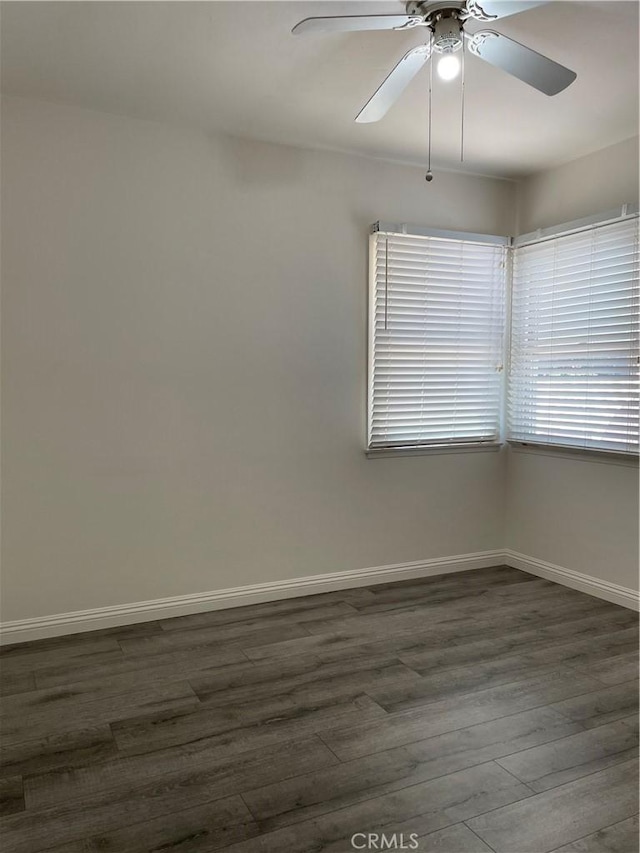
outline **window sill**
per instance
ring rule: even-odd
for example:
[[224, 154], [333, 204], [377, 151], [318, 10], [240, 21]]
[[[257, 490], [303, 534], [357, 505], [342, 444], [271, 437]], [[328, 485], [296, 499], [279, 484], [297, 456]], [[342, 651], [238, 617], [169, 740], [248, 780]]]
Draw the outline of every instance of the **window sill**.
[[451, 454], [456, 454], [474, 452], [498, 452], [503, 445], [500, 443], [474, 443], [472, 444], [446, 445], [392, 447], [386, 448], [375, 448], [364, 450], [368, 459], [405, 456]]
[[639, 458], [635, 455], [595, 449], [576, 448], [527, 442], [508, 441], [509, 448], [515, 452], [566, 458], [585, 462], [594, 462], [618, 465], [637, 468], [639, 464]]

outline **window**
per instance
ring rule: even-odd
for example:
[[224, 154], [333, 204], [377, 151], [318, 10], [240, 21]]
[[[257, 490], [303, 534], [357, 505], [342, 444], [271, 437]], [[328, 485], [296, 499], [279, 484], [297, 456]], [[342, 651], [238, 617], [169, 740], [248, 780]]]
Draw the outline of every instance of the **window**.
[[370, 270], [369, 403], [368, 445], [370, 449], [499, 443], [502, 384], [505, 285], [507, 268], [507, 239], [471, 235], [407, 234], [379, 224], [370, 239]]
[[638, 451], [639, 306], [638, 261], [638, 221], [633, 218], [517, 247], [514, 252], [512, 310], [512, 330], [509, 385], [509, 440], [629, 453]]

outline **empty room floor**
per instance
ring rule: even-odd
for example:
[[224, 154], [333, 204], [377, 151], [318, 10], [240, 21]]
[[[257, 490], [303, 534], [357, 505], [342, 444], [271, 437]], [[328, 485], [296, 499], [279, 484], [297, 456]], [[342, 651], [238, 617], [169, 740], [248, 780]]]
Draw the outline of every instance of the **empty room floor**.
[[634, 612], [510, 568], [498, 567], [206, 613], [6, 647], [1, 655], [4, 759], [2, 767], [0, 837], [10, 853], [105, 851], [226, 851], [230, 853], [342, 853], [367, 848], [369, 832], [423, 851], [522, 853], [630, 853], [637, 850], [638, 620]]

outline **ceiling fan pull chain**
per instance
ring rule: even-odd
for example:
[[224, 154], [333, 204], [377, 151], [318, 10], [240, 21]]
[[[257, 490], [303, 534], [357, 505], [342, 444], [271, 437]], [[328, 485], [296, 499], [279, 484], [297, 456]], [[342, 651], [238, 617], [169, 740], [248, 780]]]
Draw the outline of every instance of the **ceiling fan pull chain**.
[[461, 72], [461, 140], [460, 159], [461, 163], [464, 162], [464, 119], [465, 97], [465, 67], [466, 63], [465, 50], [465, 40], [463, 37], [462, 42], [462, 55], [461, 63], [462, 67]]
[[[433, 177], [431, 170], [432, 129], [432, 93], [433, 71], [433, 58], [429, 64], [428, 106], [428, 170], [425, 178], [427, 182], [432, 181]], [[431, 38], [431, 49], [432, 47], [432, 40]]]

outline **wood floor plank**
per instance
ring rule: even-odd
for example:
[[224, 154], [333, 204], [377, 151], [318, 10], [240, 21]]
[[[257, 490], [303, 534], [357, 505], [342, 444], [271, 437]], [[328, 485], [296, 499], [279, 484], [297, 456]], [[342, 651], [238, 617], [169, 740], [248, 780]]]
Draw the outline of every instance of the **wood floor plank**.
[[[0, 716], [6, 721], [26, 716], [32, 719], [43, 711], [54, 715], [66, 713], [87, 702], [96, 702], [130, 693], [132, 689], [140, 686], [140, 676], [135, 680], [131, 680], [130, 676], [116, 676], [107, 680], [101, 679], [79, 683], [72, 682], [62, 686], [38, 689], [13, 695], [0, 699]], [[175, 669], [173, 681], [181, 683], [180, 691], [184, 694], [194, 694], [184, 677], [176, 677], [180, 674]], [[157, 686], [154, 679], [145, 678], [145, 686], [161, 690], [168, 680], [165, 676]]]
[[265, 620], [257, 627], [240, 623], [182, 631], [165, 632], [161, 635], [121, 641], [120, 645], [125, 655], [139, 656], [149, 656], [186, 649], [191, 649], [196, 654], [199, 647], [210, 648], [215, 644], [222, 646], [227, 645], [246, 646], [276, 643], [309, 637], [309, 631], [301, 625], [290, 623], [274, 626], [264, 625]]
[[[469, 616], [477, 617], [480, 611], [484, 620], [490, 620], [498, 611], [502, 616], [531, 617], [549, 609], [568, 604], [571, 608], [582, 603], [593, 608], [593, 598], [586, 596], [576, 595], [574, 590], [557, 591], [552, 585], [531, 595], [526, 586], [515, 585], [507, 589], [510, 596], [493, 591], [484, 598], [481, 609], [475, 597], [439, 601], [437, 597], [428, 604], [415, 605], [412, 609], [400, 612], [374, 613], [370, 615], [358, 613], [350, 616], [307, 622], [306, 627], [311, 634], [338, 633], [342, 636], [354, 637], [379, 634], [381, 630], [389, 634], [422, 628], [426, 616], [432, 625], [462, 620]], [[611, 609], [615, 606], [598, 603], [595, 607], [599, 610]]]
[[542, 677], [557, 670], [557, 664], [542, 665], [536, 662], [532, 662], [525, 657], [514, 656], [505, 658], [497, 658], [489, 662], [477, 662], [472, 665], [447, 669], [437, 674], [422, 677], [418, 682], [407, 682], [390, 689], [383, 684], [368, 689], [367, 693], [389, 712], [411, 709], [449, 697], [462, 696], [478, 690], [485, 690], [491, 687], [519, 682]]
[[[533, 650], [527, 656], [530, 660], [545, 663], [557, 662], [580, 669], [608, 660], [622, 654], [637, 652], [639, 637], [638, 626], [633, 626], [599, 636], [597, 645], [593, 643], [593, 638], [568, 642]], [[632, 677], [638, 677], [636, 672]]]
[[48, 655], [55, 651], [61, 660], [74, 659], [77, 655], [93, 654], [118, 648], [118, 640], [113, 636], [103, 636], [101, 632], [87, 632], [85, 633], [76, 633], [19, 643], [3, 644], [0, 648], [0, 662], [2, 666], [12, 660], [29, 658], [33, 661], [37, 661], [41, 655]]
[[635, 651], [626, 653], [595, 662], [589, 660], [575, 664], [569, 664], [578, 670], [595, 678], [604, 684], [611, 685], [618, 684], [623, 682], [637, 680], [640, 674], [639, 653]]
[[[87, 853], [87, 847], [84, 840], [75, 840], [77, 841], [72, 841], [46, 848], [46, 853]], [[43, 853], [42, 848], [37, 853]]]
[[32, 710], [27, 716], [14, 713], [5, 717], [2, 723], [3, 741], [13, 744], [31, 739], [44, 738], [53, 731], [57, 733], [70, 732], [153, 711], [166, 713], [195, 707], [200, 703], [187, 681], [162, 685], [144, 686], [111, 696], [104, 696], [94, 700], [76, 703], [71, 699], [60, 698], [55, 704], [55, 708], [44, 705], [38, 710]]
[[638, 817], [636, 816], [604, 828], [590, 835], [556, 849], [551, 853], [637, 853], [638, 849], [639, 825]]
[[505, 801], [511, 803], [530, 795], [531, 791], [492, 762], [430, 781], [422, 783], [259, 836], [251, 841], [229, 846], [227, 853], [306, 853], [320, 850], [327, 853], [344, 853], [351, 849], [350, 840], [355, 832], [398, 833], [424, 835], [467, 819], [474, 815], [499, 807]]
[[[46, 810], [25, 812], [0, 819], [0, 837], [7, 840], [11, 853], [67, 853], [87, 853], [94, 848], [102, 836], [108, 844], [110, 835], [125, 827], [138, 827], [146, 822], [169, 816], [169, 824], [181, 809], [172, 810], [172, 799], [158, 792], [157, 796], [149, 799], [116, 800], [89, 808], [78, 808], [77, 804], [73, 803]], [[232, 796], [218, 799], [209, 805], [211, 818], [222, 825], [227, 823], [232, 827], [245, 820], [246, 810], [240, 797]], [[202, 797], [203, 792], [196, 787], [194, 798]], [[118, 851], [118, 847], [111, 848], [104, 846], [102, 850]], [[196, 807], [186, 803], [183, 808]], [[208, 805], [205, 799], [200, 805]]]
[[[337, 763], [337, 759], [318, 737], [312, 736], [305, 739], [283, 743], [222, 759], [214, 749], [199, 744], [158, 751], [152, 754], [117, 759], [98, 765], [66, 771], [58, 771], [25, 778], [25, 800], [28, 809], [35, 813], [73, 803], [95, 806], [125, 801], [143, 800], [154, 813], [147, 810], [146, 819], [241, 792], [258, 783], [267, 784]], [[152, 800], [156, 805], [151, 809]]]
[[93, 763], [99, 763], [116, 756], [117, 748], [108, 724], [77, 731], [49, 734], [43, 737], [14, 743], [2, 742], [2, 760], [0, 764], [0, 773], [2, 777], [16, 775], [24, 776], [46, 772], [57, 769], [86, 766]]
[[612, 613], [596, 613], [574, 619], [567, 618], [557, 623], [546, 625], [539, 621], [533, 626], [528, 626], [523, 630], [508, 630], [496, 636], [485, 638], [475, 636], [458, 643], [451, 643], [443, 648], [431, 646], [419, 651], [401, 651], [398, 656], [407, 665], [424, 675], [441, 668], [479, 661], [486, 661], [511, 653], [516, 654], [578, 641], [584, 639], [598, 647], [601, 638], [617, 630], [632, 627], [638, 628], [638, 616], [631, 611], [620, 608]]
[[552, 789], [586, 776], [616, 765], [632, 760], [638, 761], [638, 750], [636, 746], [622, 752], [607, 754], [600, 758], [585, 762], [585, 765], [570, 767], [547, 776], [540, 780], [536, 780], [526, 784], [536, 792], [541, 792]]
[[339, 591], [294, 597], [255, 604], [191, 614], [186, 616], [174, 617], [161, 620], [157, 623], [163, 631], [169, 631], [223, 625], [264, 617], [291, 615], [292, 621], [299, 621], [297, 616], [307, 610], [314, 611], [321, 607], [347, 604], [354, 608], [376, 600], [373, 592], [369, 587], [363, 587], [339, 590]]
[[424, 853], [494, 853], [487, 845], [464, 824], [460, 823], [418, 838], [418, 850]]
[[488, 721], [549, 704], [562, 696], [576, 696], [584, 694], [598, 685], [594, 680], [568, 670], [557, 670], [544, 677], [474, 692], [461, 697], [455, 697], [426, 704], [415, 710], [395, 713], [381, 719], [349, 727], [330, 730], [322, 733], [322, 737], [341, 760], [347, 761], [358, 757]]
[[[569, 597], [551, 607], [522, 605], [517, 613], [501, 613], [486, 618], [477, 614], [472, 618], [463, 614], [455, 618], [445, 618], [440, 623], [432, 624], [422, 613], [422, 619], [405, 620], [379, 626], [378, 637], [374, 637], [369, 633], [363, 633], [354, 628], [339, 632], [316, 634], [291, 641], [283, 641], [253, 646], [241, 644], [249, 659], [259, 661], [295, 655], [315, 655], [324, 660], [333, 660], [344, 657], [407, 653], [431, 651], [435, 648], [467, 643], [477, 639], [489, 639], [502, 636], [513, 630], [522, 630], [533, 625], [539, 629], [596, 613], [600, 616], [609, 612], [601, 607], [601, 602], [575, 600]], [[621, 608], [610, 607], [613, 615]]]
[[48, 666], [59, 666], [63, 664], [69, 666], [85, 666], [122, 658], [122, 650], [116, 639], [110, 638], [82, 642], [81, 635], [76, 635], [73, 644], [56, 646], [56, 644], [44, 647], [37, 651], [31, 650], [28, 644], [4, 647], [0, 651], [0, 670], [2, 677], [9, 676], [15, 677], [25, 673], [31, 673]]
[[537, 709], [457, 731], [381, 752], [243, 793], [243, 797], [262, 829], [269, 830], [301, 821], [420, 782], [446, 775], [538, 744], [556, 740], [579, 730], [578, 725], [547, 709]]
[[[185, 682], [202, 673], [231, 671], [244, 664], [253, 667], [239, 649], [230, 647], [221, 651], [230, 651], [231, 655], [190, 655], [182, 662], [183, 655], [160, 655], [149, 658], [138, 658], [120, 661], [95, 668], [91, 671], [81, 673], [81, 681], [75, 681], [76, 673], [67, 671], [66, 681], [62, 681], [64, 675], [58, 670], [54, 676], [37, 675], [38, 692], [51, 691], [52, 695], [55, 690], [75, 692], [79, 701], [86, 701], [101, 694], [106, 695], [127, 692], [138, 687], [142, 679], [148, 687], [165, 685], [170, 682]], [[226, 660], [235, 660], [233, 664], [220, 662]], [[147, 666], [143, 666], [143, 660], [147, 660]]]
[[[315, 672], [327, 665], [314, 656], [297, 656], [270, 662], [257, 664], [244, 658], [243, 662], [232, 666], [212, 667], [196, 671], [189, 676], [189, 681], [204, 706], [215, 699], [215, 704], [225, 704], [222, 700], [222, 696], [229, 696], [240, 702], [276, 695], [285, 691], [285, 685], [303, 684], [308, 680], [313, 681]], [[354, 670], [373, 668], [378, 661], [361, 661], [354, 665]], [[338, 662], [332, 674], [337, 674], [349, 671], [346, 665]], [[397, 659], [387, 657], [383, 663], [400, 663]]]
[[640, 723], [640, 719], [638, 714], [633, 714], [629, 717], [620, 718], [620, 722], [632, 729], [632, 730], [637, 736], [639, 733]]
[[137, 853], [149, 851], [178, 850], [182, 853], [209, 853], [237, 842], [251, 838], [258, 834], [258, 828], [240, 797], [235, 797], [188, 809], [151, 820], [90, 836], [85, 843], [85, 853], [103, 853], [108, 850], [120, 853]]
[[139, 682], [143, 678], [148, 684], [152, 680], [165, 678], [178, 671], [182, 679], [201, 670], [214, 669], [248, 663], [248, 658], [238, 646], [221, 646], [215, 645], [199, 647], [196, 655], [191, 649], [148, 656], [122, 655], [117, 659], [88, 665], [71, 667], [67, 665], [48, 667], [38, 671], [35, 677], [38, 689], [97, 681], [109, 682], [113, 679], [128, 675], [132, 679]]
[[335, 595], [338, 599], [346, 602], [357, 608], [363, 604], [372, 600], [374, 595], [372, 587], [361, 586], [352, 588], [344, 589], [334, 593], [326, 593], [319, 596], [313, 596], [320, 599], [324, 596], [331, 595]]
[[152, 620], [143, 622], [113, 626], [89, 631], [83, 631], [52, 637], [5, 645], [0, 650], [0, 660], [7, 654], [11, 656], [17, 655], [39, 653], [45, 651], [72, 649], [78, 645], [92, 645], [100, 641], [109, 640], [117, 642], [123, 639], [159, 634], [162, 630], [160, 621]]
[[638, 681], [634, 680], [595, 690], [582, 696], [576, 696], [555, 704], [554, 707], [566, 716], [579, 722], [586, 727], [599, 726], [612, 721], [638, 713]]
[[489, 586], [496, 581], [507, 583], [529, 582], [538, 578], [530, 574], [504, 565], [500, 565], [478, 570], [472, 569], [459, 572], [421, 577], [372, 585], [368, 588], [373, 592], [377, 600], [395, 600], [397, 596], [412, 598], [421, 593], [440, 586], [444, 583], [456, 583], [461, 588], [465, 588], [471, 583], [485, 581]]
[[24, 810], [25, 806], [23, 784], [23, 780], [21, 776], [6, 776], [0, 779], [0, 816], [13, 814]]
[[212, 679], [206, 674], [190, 678], [190, 683], [204, 707], [211, 704], [219, 705], [240, 704], [248, 702], [259, 702], [283, 694], [296, 702], [324, 704], [357, 697], [367, 690], [375, 700], [374, 690], [396, 692], [422, 683], [422, 677], [395, 659], [379, 661], [322, 662], [306, 667], [304, 671], [292, 675], [264, 679], [265, 670], [278, 670], [277, 666], [253, 667], [253, 672], [247, 672], [249, 683], [235, 688], [219, 689], [220, 683], [216, 678]]
[[[306, 621], [354, 615], [358, 612], [354, 606], [345, 601], [333, 600], [327, 603], [321, 603], [313, 600], [317, 597], [313, 596], [305, 599], [293, 599], [190, 615], [164, 620], [160, 623], [163, 631], [171, 633], [197, 629], [244, 625], [248, 626], [269, 627], [281, 624], [302, 623]], [[363, 594], [363, 600], [367, 600]]]
[[505, 758], [498, 758], [496, 762], [536, 791], [541, 791], [589, 774], [601, 768], [597, 765], [603, 760], [612, 763], [632, 758], [638, 748], [638, 735], [622, 722], [614, 722], [606, 725], [570, 735], [556, 741], [552, 744], [535, 746]]
[[36, 689], [35, 675], [31, 672], [21, 672], [13, 674], [4, 672], [0, 666], [0, 696], [8, 696], [30, 691]]
[[629, 761], [516, 803], [468, 820], [469, 827], [477, 834], [497, 853], [545, 853], [593, 832], [599, 828], [635, 816], [638, 806], [638, 767], [636, 761]]
[[358, 612], [363, 615], [367, 615], [423, 606], [431, 606], [440, 602], [473, 598], [477, 601], [486, 595], [520, 596], [525, 595], [527, 590], [529, 595], [534, 594], [536, 590], [545, 590], [553, 587], [552, 582], [526, 575], [515, 577], [503, 574], [491, 577], [485, 572], [475, 575], [471, 571], [464, 584], [456, 577], [450, 575], [429, 584], [414, 584], [408, 587], [392, 588], [378, 592], [378, 587], [373, 587], [374, 595], [373, 600], [364, 604], [357, 605]]
[[476, 660], [473, 665], [443, 668], [436, 674], [425, 675], [422, 681], [415, 684], [408, 684], [396, 690], [386, 690], [383, 685], [369, 691], [370, 695], [386, 709], [390, 711], [406, 709], [424, 704], [425, 696], [432, 701], [450, 695], [462, 694], [477, 688], [481, 689], [540, 676], [561, 664], [588, 674], [590, 665], [609, 660], [619, 649], [638, 648], [638, 629], [630, 628], [600, 637], [596, 648], [592, 639], [551, 646], [519, 655], [498, 656], [488, 660]]
[[[203, 708], [177, 715], [152, 715], [150, 719], [126, 721], [112, 725], [112, 731], [119, 746], [131, 741], [145, 735], [151, 736], [153, 749], [161, 749], [171, 745], [192, 742], [203, 737], [211, 738], [220, 735], [243, 738], [246, 732], [258, 727], [267, 731], [275, 727], [275, 731], [285, 723], [317, 715], [319, 709], [314, 706], [309, 707], [299, 703], [286, 695], [281, 695], [258, 702], [247, 701], [241, 704], [226, 705]], [[384, 712], [369, 699], [367, 703], [376, 708], [375, 716], [383, 716]], [[330, 700], [328, 704], [330, 714], [336, 703]], [[320, 726], [326, 724], [327, 716], [321, 716]]]
[[386, 717], [386, 712], [367, 695], [343, 701], [332, 701], [324, 707], [297, 705], [280, 701], [279, 705], [262, 703], [258, 708], [250, 707], [248, 713], [236, 707], [234, 716], [221, 715], [219, 709], [212, 708], [167, 715], [162, 714], [116, 722], [110, 727], [121, 752], [127, 755], [141, 754], [175, 746], [197, 743], [215, 752], [220, 759], [267, 746], [271, 746], [319, 732], [331, 727]]
[[138, 648], [145, 654], [147, 647], [174, 648], [198, 646], [203, 643], [214, 643], [227, 644], [241, 641], [252, 643], [273, 636], [276, 642], [278, 638], [287, 639], [309, 635], [303, 626], [308, 622], [315, 621], [323, 614], [328, 618], [347, 618], [358, 614], [358, 610], [345, 603], [338, 603], [311, 610], [303, 609], [294, 616], [283, 614], [275, 616], [255, 616], [250, 619], [238, 620], [221, 624], [166, 630], [160, 635], [149, 639], [153, 642], [146, 643], [144, 637], [139, 643], [135, 640], [122, 642], [121, 646], [126, 653], [135, 653]]
[[[245, 698], [257, 698], [261, 695], [273, 695], [278, 693], [278, 685], [293, 683], [299, 678], [303, 684], [306, 679], [313, 680], [314, 674], [319, 668], [326, 665], [317, 657], [301, 655], [257, 664], [245, 658], [244, 663], [229, 667], [212, 668], [190, 676], [190, 682], [198, 694], [201, 701], [205, 703], [217, 695], [241, 691], [236, 694]], [[375, 665], [376, 661], [360, 661], [359, 666], [364, 669]], [[338, 661], [335, 672], [345, 672], [345, 667]], [[392, 657], [386, 657], [384, 661], [397, 660]]]

